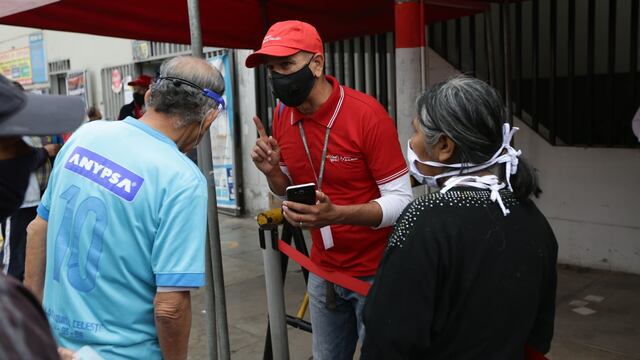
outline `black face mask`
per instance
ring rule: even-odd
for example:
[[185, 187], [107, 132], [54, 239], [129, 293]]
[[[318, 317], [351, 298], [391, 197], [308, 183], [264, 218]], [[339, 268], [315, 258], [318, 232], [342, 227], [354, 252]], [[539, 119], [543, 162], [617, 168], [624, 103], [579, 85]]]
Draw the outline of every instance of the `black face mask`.
[[315, 78], [309, 66], [313, 58], [303, 68], [293, 73], [285, 75], [274, 72], [271, 73], [271, 82], [273, 91], [276, 97], [282, 101], [286, 105], [290, 107], [296, 107], [302, 104], [307, 98], [313, 87], [315, 82]]
[[28, 153], [6, 160], [0, 160], [0, 219], [4, 219], [14, 213], [22, 204], [29, 181], [30, 175], [36, 167], [36, 151], [34, 150]]
[[140, 106], [144, 105], [144, 94], [134, 93], [133, 96], [134, 103]]

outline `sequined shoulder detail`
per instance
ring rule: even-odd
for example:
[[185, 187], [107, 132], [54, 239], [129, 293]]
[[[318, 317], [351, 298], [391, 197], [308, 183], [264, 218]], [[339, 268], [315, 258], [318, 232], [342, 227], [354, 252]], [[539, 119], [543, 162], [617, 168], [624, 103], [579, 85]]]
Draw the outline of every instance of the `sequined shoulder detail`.
[[[406, 239], [414, 229], [416, 221], [440, 209], [456, 207], [461, 208], [468, 208], [494, 206], [499, 206], [489, 198], [491, 193], [489, 190], [451, 190], [445, 193], [433, 193], [424, 195], [416, 199], [407, 206], [402, 215], [398, 220], [389, 239], [388, 247], [402, 247]], [[501, 189], [500, 194], [506, 207], [511, 207], [519, 203], [511, 191]]]

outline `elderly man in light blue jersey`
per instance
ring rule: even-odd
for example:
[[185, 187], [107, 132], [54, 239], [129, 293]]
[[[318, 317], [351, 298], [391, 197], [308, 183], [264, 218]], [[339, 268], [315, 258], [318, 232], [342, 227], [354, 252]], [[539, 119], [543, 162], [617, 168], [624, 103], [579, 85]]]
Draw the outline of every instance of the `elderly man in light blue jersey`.
[[222, 97], [224, 82], [219, 72], [203, 60], [192, 57], [178, 57], [165, 62], [156, 81], [145, 95], [147, 111], [141, 119], [128, 118], [120, 122], [97, 121], [86, 124], [76, 131], [60, 152], [36, 218], [29, 226], [26, 278], [25, 284], [40, 297], [59, 345], [74, 351], [87, 344], [106, 359], [186, 359], [191, 318], [190, 290], [204, 285], [204, 243], [206, 227], [207, 188], [205, 179], [199, 170], [184, 154], [195, 147], [224, 106]]

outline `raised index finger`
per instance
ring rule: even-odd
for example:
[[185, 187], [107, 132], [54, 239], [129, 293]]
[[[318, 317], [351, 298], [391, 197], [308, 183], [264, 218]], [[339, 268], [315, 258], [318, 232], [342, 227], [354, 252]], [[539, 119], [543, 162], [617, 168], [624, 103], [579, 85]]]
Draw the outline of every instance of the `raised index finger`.
[[266, 133], [266, 131], [259, 117], [255, 116], [254, 115], [253, 120], [260, 137], [266, 140], [268, 137], [268, 135]]

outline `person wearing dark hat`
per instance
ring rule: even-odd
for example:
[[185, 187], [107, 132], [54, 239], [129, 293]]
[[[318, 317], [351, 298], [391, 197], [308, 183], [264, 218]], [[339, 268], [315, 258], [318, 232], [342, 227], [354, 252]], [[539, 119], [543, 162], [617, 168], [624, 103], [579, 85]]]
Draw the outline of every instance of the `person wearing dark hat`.
[[22, 204], [30, 177], [33, 171], [47, 154], [47, 152], [30, 147], [23, 141], [22, 136], [35, 135], [51, 135], [75, 130], [82, 123], [84, 116], [84, 105], [81, 99], [74, 97], [46, 95], [37, 95], [24, 93], [5, 77], [0, 75], [0, 220], [9, 216]]
[[[80, 98], [63, 96], [25, 94], [6, 78], [0, 74], [0, 221], [11, 215], [21, 206], [32, 173], [42, 156], [42, 152], [29, 146], [22, 140], [22, 136], [31, 135], [49, 135], [72, 131], [80, 125], [84, 116], [84, 104]], [[58, 359], [58, 353], [45, 314], [34, 296], [18, 282], [0, 274], [0, 358]], [[0, 232], [0, 248], [4, 240], [4, 233]]]
[[39, 215], [29, 226], [25, 284], [41, 298], [58, 342], [64, 347], [76, 351], [90, 345], [104, 359], [186, 359], [191, 318], [190, 291], [204, 285], [204, 254], [207, 211], [207, 182], [201, 171], [183, 154], [196, 147], [223, 107], [224, 80], [219, 71], [202, 59], [182, 55], [161, 64], [160, 75], [145, 95], [146, 111], [140, 120], [129, 117], [121, 121], [95, 121], [86, 123], [75, 132], [59, 153], [47, 188], [37, 211]]
[[133, 88], [133, 101], [121, 107], [117, 120], [122, 120], [128, 117], [132, 117], [138, 119], [143, 116], [145, 102], [144, 98], [145, 94], [149, 88], [152, 79], [150, 76], [142, 74], [132, 81], [127, 84]]
[[[60, 144], [50, 144], [42, 145], [42, 138], [39, 136], [23, 136], [21, 141], [34, 148], [36, 152], [37, 160], [35, 164], [35, 171], [31, 173], [29, 183], [22, 203], [19, 209], [14, 212], [11, 216], [4, 220], [0, 219], [0, 231], [5, 232], [5, 237], [4, 246], [0, 247], [0, 261], [3, 272], [21, 281], [23, 281], [26, 245], [26, 228], [29, 223], [36, 216], [36, 209], [49, 176], [51, 168], [51, 162], [59, 150], [61, 146]], [[24, 92], [24, 89], [20, 83], [13, 81], [12, 84], [17, 88]]]
[[[285, 21], [273, 24], [264, 38], [261, 48], [246, 59], [246, 66], [255, 67], [263, 63], [267, 67], [273, 92], [279, 101], [274, 112], [272, 136], [268, 136], [259, 118], [254, 118], [259, 137], [251, 155], [256, 167], [266, 175], [271, 191], [279, 197], [284, 197], [287, 186], [314, 182], [317, 188], [315, 205], [306, 205], [289, 201], [283, 203], [283, 214], [292, 225], [311, 230], [313, 241], [311, 260], [323, 270], [339, 272], [371, 283], [384, 251], [392, 226], [402, 210], [412, 199], [407, 166], [403, 156], [394, 124], [384, 108], [372, 97], [339, 84], [336, 78], [324, 74], [325, 59], [322, 40], [313, 25], [298, 21]], [[364, 296], [310, 274], [308, 288], [313, 336], [313, 359], [317, 360], [352, 359], [358, 339], [363, 340], [365, 331], [361, 319]]]

